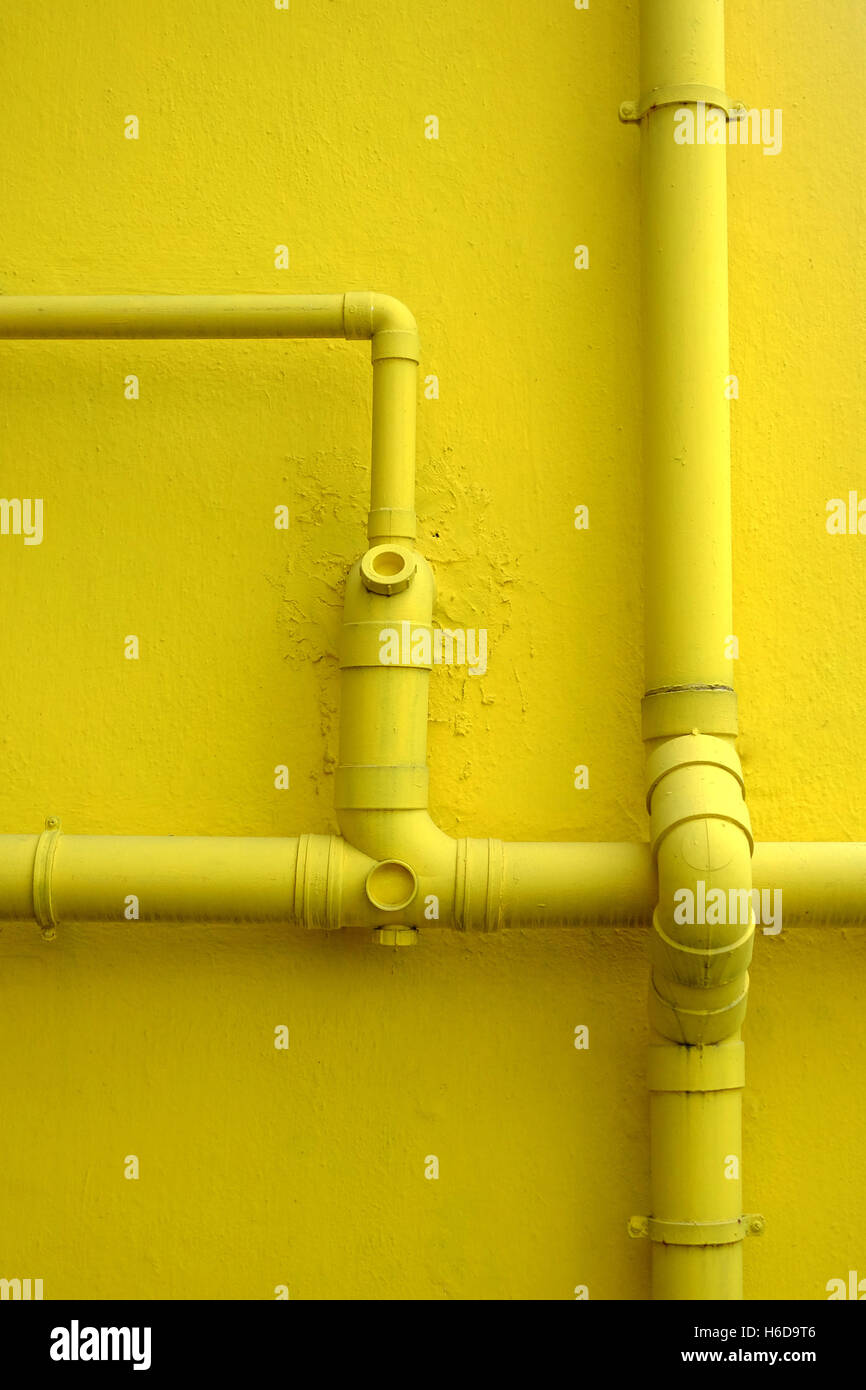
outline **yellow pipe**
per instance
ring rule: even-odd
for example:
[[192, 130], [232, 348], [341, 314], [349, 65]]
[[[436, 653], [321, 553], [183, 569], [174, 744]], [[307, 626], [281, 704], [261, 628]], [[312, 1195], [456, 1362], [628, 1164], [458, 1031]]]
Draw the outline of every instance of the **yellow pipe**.
[[[732, 591], [729, 408], [724, 389], [729, 366], [727, 268], [726, 146], [675, 142], [676, 111], [688, 103], [652, 108], [641, 122], [641, 212], [644, 390], [643, 402], [646, 527], [645, 670], [647, 692], [691, 685], [731, 687], [732, 664], [725, 645], [732, 632]], [[724, 89], [724, 0], [643, 0], [641, 7], [641, 84], [645, 98], [677, 84], [703, 84]]]
[[341, 704], [339, 764], [336, 776], [335, 803], [341, 830], [349, 841], [378, 862], [402, 866], [380, 874], [376, 901], [393, 904], [393, 926], [405, 929], [413, 924], [406, 912], [426, 910], [433, 920], [453, 919], [457, 843], [437, 828], [428, 814], [427, 724], [429, 679], [432, 666], [432, 616], [436, 585], [428, 562], [406, 544], [388, 543], [373, 546], [352, 568], [346, 582], [341, 650]]
[[111, 339], [336, 338], [376, 340], [384, 357], [418, 359], [417, 324], [407, 307], [391, 296], [365, 291], [323, 295], [243, 294], [227, 295], [73, 295], [0, 296], [0, 339]]
[[415, 469], [417, 368], [420, 354], [417, 327], [411, 312], [396, 299], [384, 295], [357, 294], [345, 296], [346, 336], [369, 338], [372, 343], [373, 377], [373, 441], [371, 503], [368, 525], [368, 537], [371, 547], [388, 540], [412, 544], [416, 535], [415, 502]]
[[420, 353], [417, 326], [411, 311], [393, 297], [366, 291], [341, 294], [303, 296], [254, 294], [187, 296], [157, 295], [98, 296], [0, 296], [0, 339], [291, 339], [324, 338], [366, 339], [371, 342], [373, 374], [371, 503], [368, 530], [370, 541], [398, 539], [411, 543], [416, 533], [414, 505], [417, 365]]
[[[648, 1228], [653, 1244], [654, 1297], [733, 1299], [742, 1297], [740, 1087], [731, 1080], [729, 1039], [737, 1039], [745, 1011], [755, 921], [751, 906], [751, 831], [733, 739], [736, 729], [732, 676], [732, 557], [729, 420], [725, 384], [728, 366], [726, 144], [679, 143], [677, 112], [724, 88], [724, 0], [643, 0], [641, 7], [641, 148], [646, 548], [646, 606], [644, 736], [647, 741], [647, 796], [659, 891], [651, 949], [650, 1019], [657, 1040], [653, 1053], [671, 1058], [651, 1099], [652, 1207]], [[718, 912], [717, 898], [745, 907], [732, 925]], [[694, 1051], [710, 1060], [694, 1074], [688, 1063]]]
[[652, 943], [653, 974], [650, 995], [650, 1021], [660, 1033], [678, 1043], [693, 1045], [718, 1042], [736, 1030], [744, 1018], [755, 923], [751, 894], [751, 832], [739, 762], [732, 747], [720, 738], [696, 733], [664, 742], [650, 753], [647, 766], [652, 849], [657, 859], [659, 890]]
[[[312, 928], [373, 925], [385, 941], [412, 937], [420, 925], [450, 925], [469, 930], [588, 921], [644, 923], [654, 904], [652, 1017], [658, 1033], [650, 1054], [654, 1275], [657, 1298], [736, 1298], [741, 1296], [740, 1095], [744, 1077], [739, 1027], [744, 1012], [753, 919], [736, 931], [679, 923], [674, 908], [682, 888], [749, 892], [751, 835], [732, 738], [737, 726], [726, 641], [731, 627], [729, 445], [723, 386], [727, 355], [724, 147], [674, 145], [669, 84], [724, 85], [722, 0], [644, 0], [642, 82], [647, 504], [647, 693], [644, 706], [652, 845], [546, 845], [449, 838], [434, 825], [427, 810], [426, 723], [430, 660], [416, 655], [413, 640], [431, 632], [434, 585], [428, 564], [413, 551], [417, 329], [409, 310], [386, 295], [0, 298], [0, 338], [362, 338], [371, 340], [374, 378], [370, 548], [348, 577], [343, 631], [341, 748], [336, 800], [344, 838], [309, 834], [286, 840], [64, 837], [51, 822], [41, 836], [0, 836], [0, 919], [37, 920], [47, 935], [60, 923], [93, 920], [298, 922]], [[866, 846], [759, 846], [756, 882], [791, 890], [785, 920], [863, 920], [866, 913]], [[397, 659], [383, 660], [381, 635], [388, 629], [397, 637]]]
[[[398, 859], [412, 855], [412, 838], [395, 841], [387, 810], [381, 813], [382, 856], [367, 856], [339, 836], [303, 835], [293, 838], [56, 836], [53, 854], [36, 855], [48, 836], [0, 834], [0, 921], [37, 921], [36, 899], [51, 905], [54, 925], [78, 922], [282, 922], [317, 927], [378, 927], [393, 920], [392, 914], [371, 904], [364, 885], [374, 865], [396, 848]], [[400, 916], [412, 927], [453, 927], [470, 931], [518, 927], [650, 926], [658, 896], [656, 868], [650, 845], [636, 842], [543, 843], [461, 839], [443, 854], [441, 874], [428, 875], [428, 888], [444, 906], [438, 917], [425, 916], [422, 895]], [[866, 922], [866, 844], [829, 843], [755, 845], [755, 886], [782, 890], [784, 930], [799, 925], [824, 926]], [[123, 918], [127, 891], [139, 897], [139, 919]], [[398, 829], [410, 826], [409, 812]]]
[[783, 924], [814, 926], [866, 923], [866, 845], [859, 843], [833, 842], [756, 843], [753, 864], [754, 884], [763, 888], [778, 888], [782, 893]]
[[0, 920], [38, 920], [45, 930], [81, 921], [210, 922], [295, 922], [312, 927], [340, 926], [341, 892], [349, 889], [353, 878], [360, 884], [370, 864], [337, 837], [303, 835], [296, 838], [67, 836], [51, 820], [42, 835], [0, 835]]
[[744, 1079], [742, 1043], [737, 1032], [720, 1045], [696, 1048], [680, 1047], [658, 1039], [649, 1050], [651, 1177], [653, 1209], [653, 1297], [662, 1300], [733, 1300], [742, 1298], [742, 1241], [749, 1228], [743, 1220], [740, 1173], [742, 1088]]
[[253, 294], [227, 295], [140, 295], [62, 296], [0, 296], [0, 339], [113, 339], [342, 338], [348, 336], [345, 330], [345, 294], [305, 296]]

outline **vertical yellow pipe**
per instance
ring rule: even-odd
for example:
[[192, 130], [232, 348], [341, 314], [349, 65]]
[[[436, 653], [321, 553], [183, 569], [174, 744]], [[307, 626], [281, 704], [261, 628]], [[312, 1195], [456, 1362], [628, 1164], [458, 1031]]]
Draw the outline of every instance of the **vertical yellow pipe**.
[[[651, 691], [692, 684], [731, 686], [731, 668], [725, 643], [732, 630], [732, 597], [729, 406], [724, 389], [729, 368], [726, 191], [726, 146], [676, 143], [677, 104], [655, 107], [643, 118], [641, 131], [644, 364], [644, 462], [646, 486], [646, 690]], [[644, 0], [641, 10], [642, 93], [647, 96], [657, 89], [695, 83], [724, 89], [724, 0]]]
[[367, 534], [371, 547], [390, 540], [412, 545], [416, 536], [415, 515], [415, 474], [417, 363], [409, 358], [375, 356], [377, 345], [374, 339], [372, 427], [371, 505]]
[[388, 541], [413, 545], [416, 534], [415, 503], [415, 474], [417, 383], [420, 343], [414, 315], [399, 301], [387, 295], [349, 292], [344, 297], [343, 320], [346, 338], [370, 338], [373, 367], [371, 504], [368, 523], [368, 537], [371, 547]]
[[[439, 896], [447, 884], [447, 900], [439, 904], [442, 918], [449, 912], [453, 891], [456, 844], [433, 824], [428, 813], [427, 727], [429, 682], [432, 665], [431, 633], [435, 585], [431, 567], [421, 555], [405, 546], [372, 547], [347, 575], [341, 650], [341, 707], [339, 760], [334, 797], [342, 832], [350, 843], [377, 861], [398, 857], [409, 864], [419, 881], [419, 894], [426, 885]], [[392, 585], [400, 585], [393, 593], [381, 592]]]
[[743, 1046], [737, 1033], [720, 1044], [687, 1048], [655, 1035], [649, 1054], [652, 1214], [652, 1294], [656, 1300], [738, 1300], [742, 1298], [742, 1261], [741, 1104], [744, 1069]]
[[[706, 143], [700, 99], [725, 92], [724, 0], [643, 0], [641, 8], [641, 148], [646, 538], [645, 720], [652, 833], [659, 874], [659, 906], [654, 917], [651, 1019], [655, 1030], [650, 1050], [651, 1210], [647, 1231], [653, 1243], [653, 1297], [660, 1299], [738, 1299], [742, 1297], [741, 1098], [744, 1076], [739, 1027], [745, 1008], [754, 920], [734, 929], [698, 925], [680, 930], [672, 907], [679, 888], [750, 888], [751, 836], [732, 736], [736, 731], [728, 639], [732, 633], [732, 596], [727, 269], [726, 142]], [[677, 138], [684, 110], [691, 110], [695, 137], [691, 144]]]

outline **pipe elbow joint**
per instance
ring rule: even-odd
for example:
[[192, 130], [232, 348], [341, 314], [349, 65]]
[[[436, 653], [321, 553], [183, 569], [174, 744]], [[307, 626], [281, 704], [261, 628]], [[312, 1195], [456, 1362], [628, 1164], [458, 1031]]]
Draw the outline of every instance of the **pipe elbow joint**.
[[647, 803], [650, 814], [651, 845], [658, 869], [659, 898], [653, 919], [650, 1018], [656, 1030], [677, 1043], [699, 1045], [718, 1042], [738, 1031], [745, 1015], [755, 923], [752, 895], [751, 857], [754, 847], [740, 762], [731, 744], [711, 735], [693, 734], [666, 741], [651, 753], [647, 763]]
[[374, 362], [389, 358], [403, 358], [417, 363], [420, 359], [420, 344], [417, 323], [413, 314], [400, 300], [388, 295], [371, 292], [349, 292], [344, 295], [343, 308], [344, 334], [347, 339], [370, 339], [372, 343], [372, 358]]

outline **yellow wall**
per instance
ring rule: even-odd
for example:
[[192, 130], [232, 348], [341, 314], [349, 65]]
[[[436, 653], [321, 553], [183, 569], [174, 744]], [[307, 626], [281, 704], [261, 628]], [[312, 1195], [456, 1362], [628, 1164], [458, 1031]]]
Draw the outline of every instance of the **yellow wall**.
[[[431, 811], [448, 833], [527, 839], [643, 839], [641, 503], [636, 129], [617, 123], [618, 102], [637, 95], [637, 5], [396, 0], [295, 0], [286, 14], [265, 0], [41, 5], [9, 0], [4, 47], [0, 293], [384, 290], [405, 300], [420, 319], [424, 375], [440, 376], [440, 400], [419, 402], [419, 542], [436, 567], [441, 622], [489, 630], [489, 673], [436, 672], [431, 703]], [[361, 934], [251, 928], [153, 928], [62, 929], [49, 947], [34, 926], [6, 927], [0, 939], [0, 1053], [2, 1064], [0, 1275], [43, 1277], [46, 1297], [270, 1298], [281, 1283], [297, 1298], [570, 1298], [581, 1283], [594, 1300], [648, 1296], [648, 1248], [627, 1238], [626, 1218], [647, 1208], [646, 937], [642, 930], [516, 931], [486, 938], [429, 930], [415, 951], [382, 950]], [[331, 830], [338, 701], [337, 642], [343, 574], [364, 546], [369, 424], [369, 352], [355, 343], [8, 343], [1, 346], [2, 495], [45, 498], [44, 544], [0, 536], [2, 751], [0, 832], [35, 831], [55, 812], [69, 833], [273, 834]], [[743, 759], [758, 839], [866, 839], [862, 706], [866, 664], [866, 538], [827, 537], [825, 500], [866, 484], [856, 462], [864, 433], [861, 89], [866, 25], [861, 0], [728, 0], [729, 92], [751, 105], [784, 108], [784, 150], [773, 159], [752, 146], [729, 153], [732, 353], [743, 394], [734, 408], [735, 598]], [[745, 1251], [748, 1298], [824, 1298], [827, 1279], [866, 1272], [864, 933], [794, 929], [757, 940], [748, 1025], [745, 1201], [769, 1226]], [[590, 790], [573, 790], [574, 764], [590, 764]], [[590, 505], [590, 532], [574, 531], [575, 504]], [[279, 502], [292, 509], [287, 535], [271, 524]], [[590, 246], [590, 271], [572, 268], [576, 243]], [[275, 764], [290, 765], [290, 790], [273, 789]], [[128, 633], [141, 637], [141, 660], [123, 660]], [[124, 1179], [125, 1155], [140, 1156], [140, 1180]], [[571, 1044], [578, 1023], [591, 1028], [587, 1053]], [[279, 1023], [291, 1028], [289, 1052], [272, 1047]], [[425, 1155], [439, 1156], [440, 1180], [425, 1180]], [[126, 115], [140, 117], [140, 139], [123, 138]], [[140, 400], [123, 398], [129, 373], [140, 376]], [[289, 245], [290, 269], [274, 269], [277, 244]], [[439, 141], [423, 137], [428, 114], [440, 118]]]

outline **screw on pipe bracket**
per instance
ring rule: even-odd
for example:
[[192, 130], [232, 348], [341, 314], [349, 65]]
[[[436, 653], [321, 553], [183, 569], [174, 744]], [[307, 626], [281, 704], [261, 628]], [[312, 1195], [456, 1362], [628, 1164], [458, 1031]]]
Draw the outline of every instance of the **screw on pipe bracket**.
[[54, 913], [51, 890], [53, 865], [57, 844], [62, 833], [60, 817], [50, 816], [45, 819], [45, 828], [38, 838], [33, 867], [33, 898], [34, 914], [40, 926], [42, 939], [46, 941], [53, 941], [56, 937], [57, 920]]

